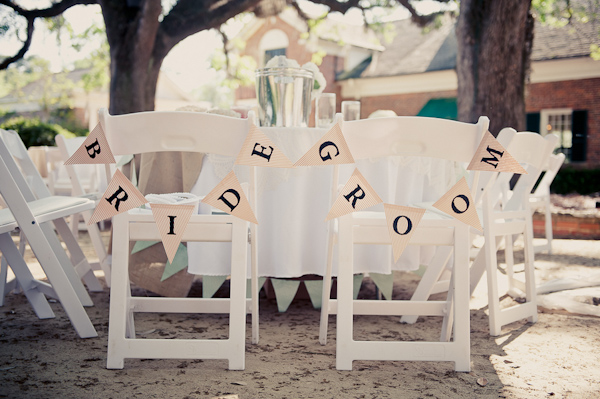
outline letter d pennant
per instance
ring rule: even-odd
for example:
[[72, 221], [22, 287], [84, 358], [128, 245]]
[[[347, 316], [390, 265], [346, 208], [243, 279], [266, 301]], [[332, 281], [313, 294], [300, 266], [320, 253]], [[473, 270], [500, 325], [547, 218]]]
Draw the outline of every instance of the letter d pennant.
[[212, 206], [234, 216], [252, 223], [258, 224], [257, 220], [238, 180], [234, 172], [232, 170], [210, 193], [206, 195], [202, 202]]
[[445, 194], [432, 206], [434, 207], [466, 224], [467, 224], [483, 232], [479, 218], [476, 211], [474, 202], [469, 188], [465, 178], [463, 177]]
[[328, 165], [339, 164], [350, 164], [355, 163], [354, 159], [343, 135], [339, 123], [336, 123], [325, 135], [294, 164], [294, 166]]
[[152, 213], [161, 236], [162, 242], [167, 256], [170, 263], [172, 263], [184, 233], [194, 209], [194, 205], [159, 204], [158, 204], [151, 204]]
[[351, 177], [341, 191], [330, 210], [325, 220], [327, 221], [352, 212], [359, 211], [383, 202], [376, 192], [356, 168]]
[[394, 262], [397, 262], [409, 242], [411, 237], [422, 218], [425, 212], [425, 209], [402, 206], [384, 203], [384, 208], [388, 229], [390, 235], [394, 257]]
[[498, 172], [508, 172], [520, 174], [528, 174], [525, 170], [512, 155], [505, 150], [505, 149], [491, 133], [487, 131], [482, 139], [480, 144], [466, 170], [474, 170]]
[[111, 217], [117, 214], [125, 212], [129, 210], [140, 206], [148, 202], [143, 195], [127, 178], [124, 174], [117, 169], [107, 188], [88, 223], [88, 225]]
[[253, 124], [251, 124], [249, 131], [235, 162], [236, 165], [242, 165], [287, 168], [293, 168], [294, 166], [281, 150], [276, 146], [272, 140]]
[[99, 122], [82, 144], [64, 164], [66, 165], [73, 164], [105, 164], [116, 163], [115, 159], [110, 148], [100, 123]]

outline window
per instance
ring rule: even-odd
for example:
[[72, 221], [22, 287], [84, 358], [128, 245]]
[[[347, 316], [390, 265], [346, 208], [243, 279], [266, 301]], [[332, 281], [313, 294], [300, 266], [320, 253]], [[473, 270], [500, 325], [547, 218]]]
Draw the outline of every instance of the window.
[[260, 65], [265, 65], [273, 57], [281, 55], [286, 55], [286, 50], [289, 46], [289, 40], [285, 32], [279, 29], [271, 29], [264, 34], [259, 43], [258, 48], [260, 56], [263, 60], [258, 60]]
[[527, 130], [540, 133], [543, 135], [550, 134], [554, 134], [558, 136], [559, 140], [554, 153], [564, 153], [566, 157], [566, 162], [581, 162], [586, 160], [587, 113], [587, 110], [555, 109], [543, 110], [539, 113], [533, 113], [527, 114]]
[[277, 56], [286, 55], [286, 48], [278, 48], [280, 49], [276, 49], [266, 50], [264, 54], [264, 63], [265, 65], [273, 58]]

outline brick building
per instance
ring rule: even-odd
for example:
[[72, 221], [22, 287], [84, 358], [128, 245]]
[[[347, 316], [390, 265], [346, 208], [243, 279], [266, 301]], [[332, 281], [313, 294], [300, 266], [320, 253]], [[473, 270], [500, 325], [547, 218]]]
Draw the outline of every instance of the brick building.
[[[376, 110], [391, 110], [400, 115], [421, 115], [456, 119], [457, 76], [455, 71], [457, 48], [453, 19], [447, 18], [440, 28], [424, 31], [408, 20], [394, 21], [396, 34], [392, 42], [380, 45], [372, 33], [365, 32], [361, 27], [343, 24], [326, 19], [311, 36], [305, 38], [306, 25], [292, 10], [286, 10], [278, 16], [256, 20], [240, 33], [240, 38], [246, 42], [244, 53], [255, 58], [262, 67], [271, 56], [284, 54], [302, 64], [311, 60], [312, 54], [323, 50], [326, 54], [320, 68], [328, 82], [325, 91], [336, 93], [338, 112], [342, 100], [357, 99], [361, 101], [361, 117], [366, 118]], [[530, 78], [526, 90], [527, 130], [545, 134], [549, 132], [557, 134], [561, 139], [559, 151], [565, 152], [569, 163], [587, 168], [600, 167], [600, 63], [590, 58], [590, 47], [598, 36], [593, 23], [571, 25], [561, 28], [536, 25]], [[237, 100], [239, 104], [256, 105], [254, 87], [246, 87], [237, 91]]]

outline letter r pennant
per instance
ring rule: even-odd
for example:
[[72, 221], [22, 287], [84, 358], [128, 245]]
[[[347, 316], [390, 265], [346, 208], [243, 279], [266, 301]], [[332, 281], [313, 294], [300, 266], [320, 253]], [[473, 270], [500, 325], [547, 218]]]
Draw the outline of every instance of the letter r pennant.
[[358, 169], [355, 169], [351, 177], [341, 191], [330, 210], [325, 220], [326, 221], [342, 216], [346, 214], [362, 210], [383, 202], [383, 201], [359, 171]]
[[232, 170], [210, 193], [206, 195], [202, 202], [212, 206], [227, 213], [252, 223], [259, 224], [247, 198], [234, 172]]
[[127, 178], [121, 171], [117, 169], [107, 188], [88, 223], [89, 225], [111, 217], [142, 205], [148, 202], [143, 195]]
[[115, 159], [113, 155], [105, 135], [100, 123], [98, 123], [82, 144], [64, 164], [66, 165], [75, 164], [105, 164], [116, 163]]

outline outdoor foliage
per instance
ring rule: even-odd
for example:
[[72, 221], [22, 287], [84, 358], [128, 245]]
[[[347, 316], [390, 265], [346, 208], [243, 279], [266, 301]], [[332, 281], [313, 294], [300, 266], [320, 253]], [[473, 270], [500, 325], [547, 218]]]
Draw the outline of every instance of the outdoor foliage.
[[42, 122], [38, 118], [29, 119], [22, 117], [15, 117], [1, 124], [0, 127], [5, 130], [13, 130], [18, 132], [26, 147], [35, 146], [55, 146], [55, 135], [60, 134], [68, 138], [76, 137], [76, 134], [64, 128], [57, 124], [53, 124]]
[[577, 193], [583, 195], [598, 193], [600, 193], [600, 169], [595, 169], [583, 170], [567, 166], [562, 168], [558, 173], [551, 186], [551, 192], [557, 194], [564, 194]]

